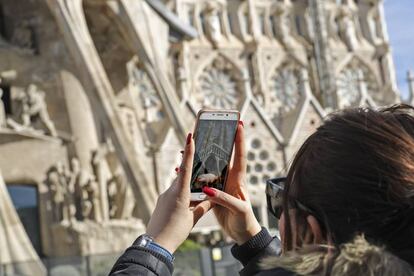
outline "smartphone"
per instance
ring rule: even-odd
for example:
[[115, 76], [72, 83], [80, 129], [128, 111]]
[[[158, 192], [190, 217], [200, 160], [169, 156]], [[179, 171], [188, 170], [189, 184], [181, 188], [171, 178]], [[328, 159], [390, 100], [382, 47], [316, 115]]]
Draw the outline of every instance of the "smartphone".
[[195, 150], [191, 182], [191, 201], [201, 201], [206, 199], [206, 195], [202, 191], [202, 187], [207, 186], [212, 187], [220, 190], [224, 190], [227, 177], [235, 139], [240, 115], [239, 111], [227, 110], [201, 110], [198, 114], [194, 134]]

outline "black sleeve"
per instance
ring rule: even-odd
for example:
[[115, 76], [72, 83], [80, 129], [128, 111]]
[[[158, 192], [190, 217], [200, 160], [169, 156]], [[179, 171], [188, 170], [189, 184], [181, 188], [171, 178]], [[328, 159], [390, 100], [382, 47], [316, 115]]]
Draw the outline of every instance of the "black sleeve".
[[109, 275], [112, 276], [117, 276], [121, 275], [126, 276], [138, 275], [159, 276], [171, 276], [173, 271], [173, 266], [171, 262], [166, 258], [157, 252], [133, 245], [126, 250], [123, 255], [122, 254], [114, 265]]
[[261, 270], [259, 266], [261, 259], [270, 256], [275, 256], [279, 255], [281, 250], [280, 241], [277, 237], [273, 238], [270, 234], [266, 228], [262, 228], [262, 230], [255, 236], [245, 243], [239, 246], [237, 244], [232, 247], [231, 251], [234, 257], [242, 263], [244, 267], [240, 272], [240, 275], [245, 276], [250, 275], [254, 275], [258, 274]]

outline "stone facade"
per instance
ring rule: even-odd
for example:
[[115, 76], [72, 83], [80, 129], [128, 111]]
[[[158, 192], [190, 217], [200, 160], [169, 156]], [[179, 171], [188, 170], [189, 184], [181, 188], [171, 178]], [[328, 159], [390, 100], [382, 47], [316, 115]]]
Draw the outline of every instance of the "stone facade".
[[[173, 179], [186, 132], [191, 131], [198, 110], [203, 107], [236, 109], [240, 111], [247, 130], [249, 192], [261, 222], [267, 226], [268, 220], [264, 197], [265, 179], [282, 174], [300, 145], [320, 124], [327, 113], [338, 108], [358, 106], [380, 106], [400, 101], [381, 0], [308, 0], [304, 1], [284, 0], [170, 0], [161, 2], [157, 0], [1, 0], [0, 5], [0, 166], [3, 181], [0, 181], [0, 198], [8, 196], [4, 186], [28, 185], [37, 189], [41, 250], [37, 253], [32, 249], [21, 258], [34, 260], [33, 266], [43, 271], [38, 256], [83, 256], [121, 251], [145, 230], [145, 224], [154, 208], [157, 194], [166, 189]], [[0, 256], [6, 256], [11, 249], [19, 253], [32, 246], [17, 220], [19, 231], [9, 232], [7, 224], [0, 224], [0, 239], [12, 239], [19, 242], [0, 248]], [[0, 218], [8, 217], [11, 203], [9, 199], [0, 210]], [[22, 260], [1, 257], [0, 264]], [[214, 221], [203, 221], [207, 229]]]

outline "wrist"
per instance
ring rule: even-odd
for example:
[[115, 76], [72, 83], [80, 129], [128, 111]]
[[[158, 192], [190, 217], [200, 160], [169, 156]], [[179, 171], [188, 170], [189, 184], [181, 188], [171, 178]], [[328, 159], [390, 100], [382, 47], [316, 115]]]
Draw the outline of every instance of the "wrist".
[[153, 236], [153, 241], [170, 252], [172, 255], [176, 251], [177, 247], [170, 242], [168, 242], [168, 240], [163, 238], [162, 236]]
[[136, 245], [151, 252], [156, 254], [156, 256], [161, 256], [168, 261], [172, 263], [174, 259], [173, 253], [162, 245], [157, 242], [153, 237], [147, 234], [142, 234], [144, 235], [139, 236], [135, 242], [133, 243]]
[[255, 236], [262, 231], [262, 227], [260, 225], [256, 220], [255, 223], [244, 232], [235, 240], [238, 245], [241, 245], [245, 243], [251, 239]]

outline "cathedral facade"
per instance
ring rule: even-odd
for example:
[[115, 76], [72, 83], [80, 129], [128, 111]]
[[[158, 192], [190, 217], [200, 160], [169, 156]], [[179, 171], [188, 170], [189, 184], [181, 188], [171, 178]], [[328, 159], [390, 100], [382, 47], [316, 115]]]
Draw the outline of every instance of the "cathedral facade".
[[[376, 107], [400, 102], [382, 2], [378, 0], [84, 0], [0, 0], [0, 265], [8, 265], [11, 272], [45, 274], [45, 267], [40, 258], [83, 256], [121, 252], [142, 232], [156, 203], [157, 195], [165, 190], [173, 180], [187, 132], [192, 131], [197, 112], [200, 108], [239, 109], [246, 128], [248, 155], [248, 186], [255, 212], [262, 224], [272, 227], [273, 223], [265, 210], [265, 179], [283, 174], [297, 149], [320, 124], [328, 113], [341, 108], [364, 106]], [[217, 231], [218, 227], [211, 215], [195, 228], [195, 232]]]

